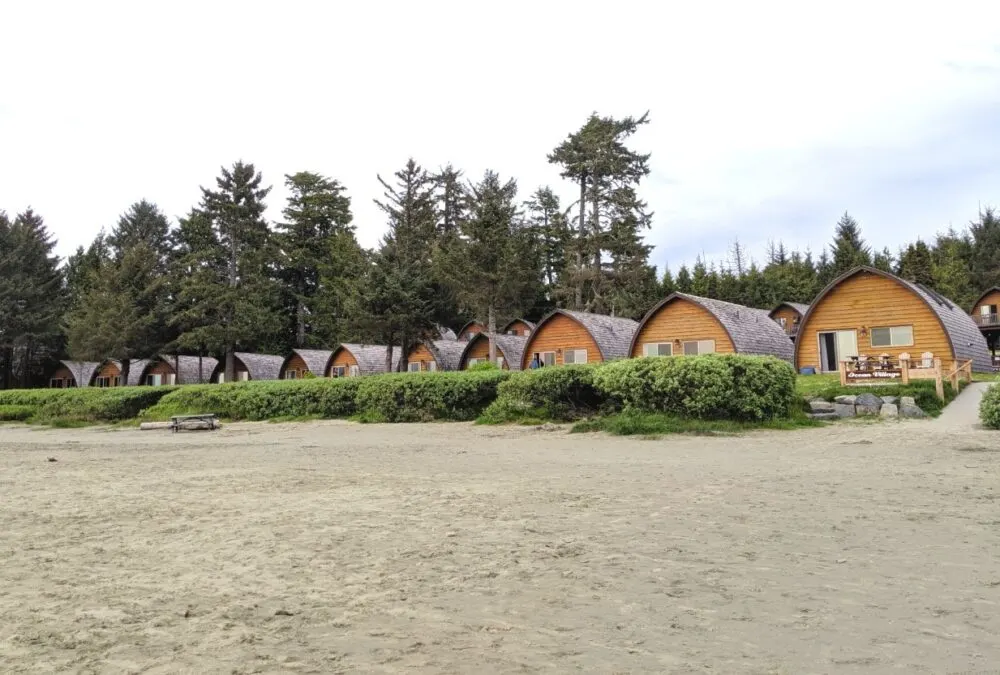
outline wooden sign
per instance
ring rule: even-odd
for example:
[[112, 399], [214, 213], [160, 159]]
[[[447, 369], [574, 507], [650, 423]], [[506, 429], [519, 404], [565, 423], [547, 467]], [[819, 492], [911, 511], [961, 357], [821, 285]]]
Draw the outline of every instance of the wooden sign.
[[845, 374], [848, 380], [866, 380], [889, 379], [900, 379], [902, 376], [902, 371], [899, 369], [879, 369], [881, 370], [859, 371], [849, 371]]

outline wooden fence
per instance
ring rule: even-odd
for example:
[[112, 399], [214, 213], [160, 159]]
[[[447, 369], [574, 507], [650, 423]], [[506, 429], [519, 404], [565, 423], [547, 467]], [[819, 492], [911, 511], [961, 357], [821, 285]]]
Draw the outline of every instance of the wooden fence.
[[940, 358], [935, 358], [928, 364], [929, 359], [900, 359], [896, 361], [882, 358], [877, 360], [845, 360], [840, 362], [840, 380], [842, 386], [875, 386], [899, 384], [906, 385], [912, 380], [929, 379], [935, 381], [936, 394], [941, 400], [945, 399], [943, 384], [946, 378], [951, 384], [954, 390], [958, 392], [960, 380], [972, 382], [972, 361], [954, 362], [951, 368], [946, 371]]

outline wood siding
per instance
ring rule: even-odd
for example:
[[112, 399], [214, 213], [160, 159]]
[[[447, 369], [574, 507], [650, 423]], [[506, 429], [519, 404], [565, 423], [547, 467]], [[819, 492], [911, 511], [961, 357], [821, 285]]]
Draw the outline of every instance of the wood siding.
[[519, 319], [510, 324], [507, 328], [506, 334], [512, 333], [519, 336], [530, 336], [531, 332], [531, 327]]
[[350, 370], [351, 366], [359, 366], [352, 352], [342, 347], [337, 349], [332, 358], [326, 376], [330, 376], [334, 367], [343, 367], [345, 370], [345, 376], [350, 376]]
[[[480, 338], [474, 338], [471, 346], [465, 354], [464, 358], [458, 369], [462, 370], [468, 369], [470, 360], [475, 359], [488, 360], [489, 356], [489, 340], [484, 336]], [[498, 357], [503, 357], [503, 353], [498, 346], [496, 353]], [[505, 357], [503, 368], [505, 370], [509, 369]]]
[[[672, 343], [678, 339], [682, 341], [715, 340], [715, 353], [733, 353], [735, 350], [732, 342], [725, 330], [716, 318], [704, 308], [683, 298], [676, 298], [663, 307], [645, 322], [641, 328], [631, 356], [636, 358], [644, 356], [644, 343]], [[674, 353], [683, 353], [674, 345]]]
[[[425, 372], [430, 370], [429, 363], [436, 363], [436, 360], [427, 346], [421, 343], [411, 349], [408, 358], [408, 364], [416, 363], [420, 363], [420, 370]], [[436, 365], [437, 370], [442, 370], [441, 365]], [[410, 369], [408, 365], [406, 370]]]
[[466, 340], [473, 336], [485, 331], [485, 327], [480, 324], [476, 323], [465, 328], [462, 332], [458, 337], [459, 340]]
[[[71, 381], [79, 387], [81, 383], [76, 383], [76, 377], [72, 371], [64, 366], [60, 366], [51, 376], [50, 381], [55, 380], [60, 380], [64, 381], [64, 386], [68, 386]], [[82, 383], [85, 386], [90, 383]]]
[[[243, 381], [241, 378], [241, 373], [248, 373], [249, 371], [239, 358], [234, 358], [234, 369], [235, 379], [231, 382], [238, 382]], [[220, 376], [224, 377], [226, 373], [226, 358], [222, 357], [215, 373], [211, 377], [211, 383], [218, 383]], [[247, 377], [248, 380], [253, 378]]]
[[522, 369], [528, 369], [534, 354], [544, 352], [555, 352], [556, 365], [563, 365], [563, 351], [577, 349], [587, 349], [588, 363], [603, 363], [603, 357], [597, 344], [586, 329], [575, 320], [562, 314], [556, 314], [543, 324], [537, 327], [526, 345], [522, 361]]
[[297, 377], [300, 378], [306, 373], [310, 372], [308, 367], [304, 360], [297, 354], [293, 354], [287, 361], [280, 375], [281, 379], [285, 379], [286, 372], [291, 371], [297, 371]]
[[150, 375], [161, 375], [161, 384], [165, 385], [169, 384], [169, 376], [176, 374], [172, 364], [162, 360], [158, 360], [152, 365], [146, 369], [141, 378], [140, 385], [146, 385], [146, 377]]
[[985, 296], [977, 305], [974, 309], [973, 316], [979, 316], [981, 311], [980, 307], [994, 305], [1000, 307], [1000, 291], [993, 291]]
[[782, 306], [771, 313], [771, 318], [780, 324], [780, 319], [784, 318], [786, 323], [785, 328], [785, 332], [792, 336], [794, 323], [801, 320], [801, 315], [793, 308], [786, 306]]
[[[874, 357], [886, 352], [894, 358], [907, 351], [915, 359], [925, 352], [930, 352], [950, 366], [954, 357], [948, 338], [937, 316], [918, 295], [893, 280], [866, 272], [861, 272], [843, 281], [815, 304], [806, 322], [801, 326], [797, 339], [797, 368], [812, 367], [821, 372], [818, 336], [820, 332], [843, 330], [857, 330], [858, 353]], [[871, 347], [871, 329], [875, 327], [908, 326], [913, 326], [913, 345], [896, 347]], [[861, 328], [867, 329], [867, 335], [861, 335]]]

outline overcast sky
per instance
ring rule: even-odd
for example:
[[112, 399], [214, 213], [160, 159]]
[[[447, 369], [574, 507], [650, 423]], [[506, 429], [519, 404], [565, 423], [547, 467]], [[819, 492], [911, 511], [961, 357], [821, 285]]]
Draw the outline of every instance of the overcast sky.
[[760, 259], [769, 238], [817, 252], [829, 241], [834, 223], [845, 209], [860, 221], [866, 237], [879, 248], [968, 223], [982, 203], [1000, 203], [1000, 2], [841, 2], [825, 4], [796, 2], [503, 2], [244, 2], [7, 2], [0, 7], [0, 208], [12, 214], [31, 205], [58, 236], [61, 256], [88, 242], [134, 201], [149, 198], [173, 218], [187, 212], [223, 166], [240, 159], [254, 163], [274, 187], [268, 216], [277, 219], [284, 200], [283, 175], [309, 169], [337, 178], [349, 188], [361, 244], [374, 247], [385, 225], [371, 198], [379, 196], [376, 174], [389, 175], [411, 155], [430, 170], [450, 162], [476, 178], [488, 167], [518, 179], [524, 197], [544, 183], [573, 198], [545, 155], [593, 111], [619, 116], [650, 111], [651, 124], [634, 138], [634, 148], [652, 153], [652, 174], [641, 192], [656, 213], [648, 241], [656, 246], [652, 262], [674, 268], [703, 254], [721, 260], [736, 236]]

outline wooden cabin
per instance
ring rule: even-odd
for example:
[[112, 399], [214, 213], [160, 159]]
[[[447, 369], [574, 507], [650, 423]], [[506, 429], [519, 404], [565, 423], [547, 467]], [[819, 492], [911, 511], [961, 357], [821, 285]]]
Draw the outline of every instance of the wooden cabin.
[[407, 360], [407, 372], [417, 372], [453, 371], [459, 369], [460, 361], [467, 344], [461, 341], [439, 340], [435, 341], [424, 341], [417, 344], [410, 350]]
[[902, 353], [913, 359], [941, 359], [944, 367], [949, 370], [958, 362], [971, 361], [973, 370], [980, 373], [990, 370], [990, 357], [985, 340], [977, 324], [965, 310], [924, 286], [871, 267], [864, 266], [853, 269], [831, 282], [817, 297], [802, 320], [795, 344], [795, 362], [798, 369], [813, 368], [817, 372], [838, 372], [840, 362], [860, 357], [898, 359]]
[[473, 336], [480, 333], [486, 332], [486, 327], [481, 323], [477, 321], [471, 321], [461, 327], [457, 334], [457, 339], [460, 341], [468, 341]]
[[735, 353], [778, 357], [791, 363], [793, 357], [793, 346], [784, 330], [769, 315], [767, 311], [683, 293], [675, 292], [653, 307], [640, 322], [629, 351], [632, 357], [696, 355], [714, 353]]
[[66, 388], [89, 387], [94, 379], [96, 372], [101, 368], [102, 364], [98, 362], [68, 361], [60, 361], [59, 365], [50, 378], [49, 388]]
[[323, 377], [327, 374], [333, 352], [326, 350], [293, 349], [291, 354], [287, 357], [282, 365], [278, 378], [284, 380], [301, 379], [311, 375], [318, 377]]
[[530, 336], [522, 357], [522, 369], [529, 369], [536, 356], [542, 366], [596, 363], [627, 357], [638, 323], [630, 319], [559, 309], [550, 313], [539, 322]]
[[162, 354], [154, 359], [150, 360], [139, 377], [138, 383], [147, 386], [164, 386], [208, 383], [219, 363], [215, 358], [207, 357]]
[[[286, 358], [279, 356], [238, 352], [234, 354], [235, 360], [235, 376], [234, 381], [238, 382], [255, 380], [260, 381], [280, 379], [281, 370]], [[222, 358], [218, 363], [211, 376], [211, 383], [225, 383], [226, 359]]]
[[142, 381], [142, 374], [149, 363], [149, 359], [139, 359], [130, 361], [127, 382], [122, 380], [122, 363], [114, 359], [108, 359], [102, 362], [91, 378], [90, 386], [101, 388], [124, 386], [139, 386]]
[[[363, 376], [386, 373], [386, 346], [341, 343], [332, 354], [326, 375], [329, 377], [340, 377]], [[401, 348], [397, 346], [393, 349], [391, 371], [396, 371], [401, 357]]]
[[[496, 365], [505, 370], [520, 370], [523, 358], [524, 349], [528, 341], [527, 336], [502, 334], [495, 336], [496, 352]], [[465, 347], [459, 362], [459, 370], [465, 370], [480, 363], [489, 361], [489, 336], [485, 333], [481, 333], [472, 337]]]
[[523, 319], [518, 318], [511, 321], [501, 328], [497, 333], [504, 335], [529, 337], [535, 328], [535, 324]]
[[809, 309], [809, 305], [799, 303], [787, 302], [783, 302], [770, 311], [770, 318], [781, 326], [787, 335], [794, 340], [800, 326], [802, 318]]
[[993, 287], [987, 291], [977, 300], [972, 309], [972, 316], [986, 339], [992, 355], [994, 370], [1000, 370], [1000, 326], [1000, 314], [998, 310], [1000, 306], [1000, 287]]

